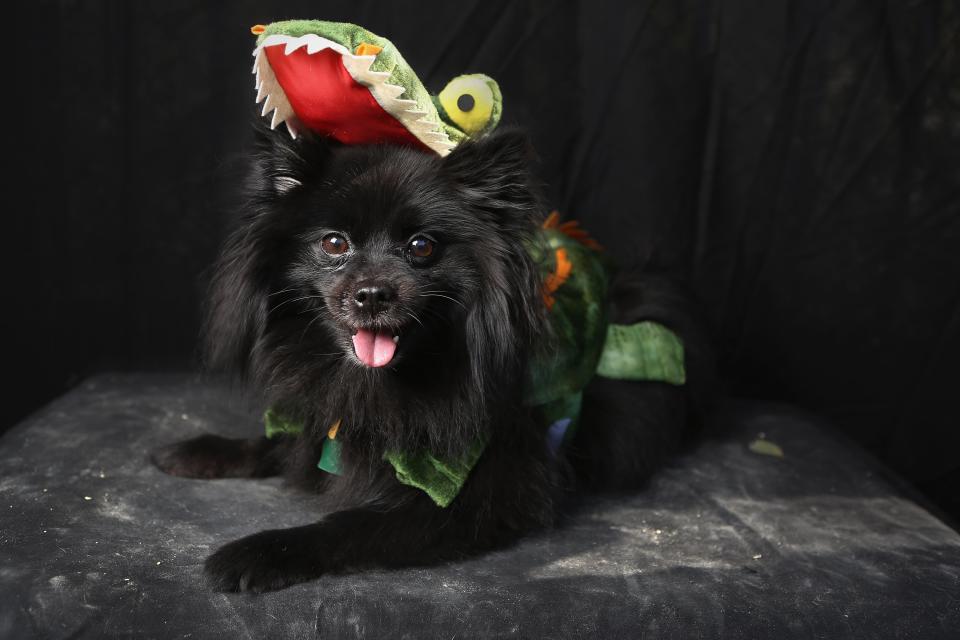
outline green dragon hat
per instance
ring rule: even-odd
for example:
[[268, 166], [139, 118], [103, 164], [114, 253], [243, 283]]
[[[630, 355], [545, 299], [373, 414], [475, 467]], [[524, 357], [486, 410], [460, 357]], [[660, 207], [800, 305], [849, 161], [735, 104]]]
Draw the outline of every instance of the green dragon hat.
[[250, 30], [258, 36], [253, 71], [256, 75], [257, 104], [263, 103], [262, 116], [271, 114], [271, 129], [283, 123], [293, 138], [306, 129], [348, 144], [405, 144], [445, 155], [463, 140], [489, 132], [499, 123], [503, 100], [496, 81], [482, 74], [463, 75], [451, 80], [437, 96], [431, 95], [391, 41], [352, 24], [310, 20], [291, 20], [256, 26]]

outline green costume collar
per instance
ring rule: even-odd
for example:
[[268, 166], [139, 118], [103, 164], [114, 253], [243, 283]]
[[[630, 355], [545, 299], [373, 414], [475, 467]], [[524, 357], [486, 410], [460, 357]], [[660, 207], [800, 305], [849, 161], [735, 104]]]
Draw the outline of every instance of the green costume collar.
[[[388, 452], [383, 458], [394, 468], [398, 482], [423, 490], [439, 507], [447, 507], [458, 494], [474, 466], [484, 451], [487, 442], [478, 440], [462, 458], [454, 460], [439, 458], [425, 451], [412, 453]], [[336, 438], [340, 422], [328, 432], [317, 467], [331, 474], [342, 475], [341, 444]], [[303, 425], [282, 416], [271, 407], [264, 414], [266, 436], [270, 438], [280, 435], [300, 435], [303, 430]]]

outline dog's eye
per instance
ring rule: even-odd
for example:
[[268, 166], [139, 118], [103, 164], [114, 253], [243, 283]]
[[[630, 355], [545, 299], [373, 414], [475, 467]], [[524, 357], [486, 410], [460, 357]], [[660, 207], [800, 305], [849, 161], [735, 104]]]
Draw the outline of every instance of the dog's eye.
[[326, 254], [334, 256], [345, 254], [349, 249], [349, 245], [347, 241], [341, 234], [332, 233], [325, 236], [321, 242], [321, 247]]
[[419, 236], [412, 239], [409, 244], [409, 250], [412, 255], [417, 258], [428, 258], [433, 254], [435, 246], [433, 241], [423, 236]]

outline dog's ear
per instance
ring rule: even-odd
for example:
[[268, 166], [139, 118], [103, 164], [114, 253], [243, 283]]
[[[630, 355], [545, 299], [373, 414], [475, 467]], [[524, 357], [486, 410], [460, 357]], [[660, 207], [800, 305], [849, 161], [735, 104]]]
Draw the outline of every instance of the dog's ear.
[[463, 143], [443, 160], [443, 170], [460, 196], [470, 208], [471, 212], [498, 229], [485, 239], [485, 258], [477, 265], [484, 272], [482, 288], [468, 311], [467, 326], [473, 372], [478, 384], [489, 392], [498, 386], [498, 381], [513, 380], [525, 365], [533, 340], [542, 326], [543, 306], [539, 273], [529, 251], [544, 211], [543, 200], [531, 170], [533, 153], [528, 137], [522, 131], [507, 129], [473, 141]]
[[206, 302], [204, 332], [204, 364], [211, 369], [234, 372], [245, 376], [248, 372], [254, 348], [266, 329], [269, 292], [271, 277], [261, 246], [265, 231], [260, 220], [268, 214], [250, 210], [227, 239], [215, 266]]
[[204, 332], [205, 364], [211, 368], [247, 374], [266, 331], [271, 290], [279, 279], [278, 272], [286, 245], [292, 235], [295, 222], [283, 205], [286, 198], [302, 185], [316, 178], [326, 167], [331, 151], [328, 141], [304, 133], [294, 140], [283, 126], [273, 131], [259, 120], [256, 125], [251, 168], [237, 225], [227, 239], [214, 269], [207, 300]]
[[534, 157], [532, 146], [526, 133], [519, 129], [505, 128], [476, 140], [463, 142], [443, 160], [443, 172], [453, 184], [463, 198], [479, 211], [486, 212], [509, 227], [513, 223], [526, 224], [542, 215], [542, 199], [539, 186], [535, 182], [531, 168]]
[[251, 186], [257, 195], [267, 198], [274, 198], [286, 195], [319, 174], [327, 164], [333, 143], [330, 139], [320, 137], [306, 131], [294, 138], [284, 124], [272, 130], [261, 117], [254, 121], [254, 157], [252, 181]]

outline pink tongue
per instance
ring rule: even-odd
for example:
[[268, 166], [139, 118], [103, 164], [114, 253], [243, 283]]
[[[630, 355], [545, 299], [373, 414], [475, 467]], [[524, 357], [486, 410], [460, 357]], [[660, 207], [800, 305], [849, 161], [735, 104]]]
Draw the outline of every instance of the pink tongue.
[[392, 336], [387, 333], [377, 332], [360, 328], [352, 338], [357, 357], [366, 365], [372, 367], [380, 367], [389, 363], [392, 359], [397, 348]]

